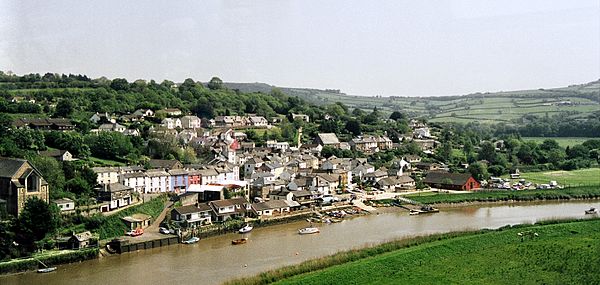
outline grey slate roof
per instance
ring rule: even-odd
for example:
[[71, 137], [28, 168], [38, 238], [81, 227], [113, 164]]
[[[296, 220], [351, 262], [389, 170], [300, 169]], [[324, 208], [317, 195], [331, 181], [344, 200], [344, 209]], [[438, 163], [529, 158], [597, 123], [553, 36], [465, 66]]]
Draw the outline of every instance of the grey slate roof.
[[17, 171], [21, 168], [23, 164], [27, 163], [27, 161], [23, 159], [9, 158], [0, 158], [0, 177], [9, 178], [13, 177]]

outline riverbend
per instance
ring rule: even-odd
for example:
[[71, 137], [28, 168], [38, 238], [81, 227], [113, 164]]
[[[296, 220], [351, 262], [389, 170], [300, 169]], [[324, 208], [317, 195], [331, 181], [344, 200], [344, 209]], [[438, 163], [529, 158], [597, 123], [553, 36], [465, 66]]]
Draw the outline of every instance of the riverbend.
[[[191, 284], [218, 284], [231, 279], [254, 275], [264, 271], [335, 253], [339, 251], [373, 245], [387, 241], [412, 236], [471, 229], [496, 228], [509, 224], [530, 223], [546, 219], [567, 218], [585, 218], [584, 210], [590, 207], [600, 208], [600, 201], [584, 201], [523, 203], [508, 205], [474, 205], [462, 207], [442, 208], [440, 213], [427, 215], [409, 216], [406, 211], [389, 209], [378, 214], [364, 216], [328, 225], [319, 225], [320, 234], [298, 236], [297, 229], [307, 226], [307, 222], [297, 222], [256, 229], [246, 235], [230, 234], [204, 239], [194, 245], [178, 245], [119, 255], [73, 264], [59, 266], [57, 271], [47, 274], [27, 273], [4, 276], [0, 277], [1, 284], [163, 284], [168, 283]], [[250, 240], [245, 244], [235, 246], [231, 245], [231, 240], [245, 236]]]

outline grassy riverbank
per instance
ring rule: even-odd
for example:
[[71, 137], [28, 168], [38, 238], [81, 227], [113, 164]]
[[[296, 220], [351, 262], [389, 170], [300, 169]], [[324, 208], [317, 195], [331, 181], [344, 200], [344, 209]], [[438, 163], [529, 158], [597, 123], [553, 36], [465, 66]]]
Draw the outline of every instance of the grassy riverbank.
[[584, 186], [580, 187], [573, 187], [562, 189], [534, 190], [504, 191], [476, 191], [471, 193], [457, 194], [444, 193], [420, 195], [419, 194], [407, 195], [406, 197], [419, 202], [428, 204], [451, 203], [480, 202], [520, 201], [551, 200], [593, 199], [600, 198], [600, 186]]
[[39, 268], [45, 268], [41, 263], [50, 266], [87, 260], [97, 258], [99, 252], [98, 248], [87, 248], [89, 249], [77, 250], [54, 250], [36, 254], [32, 257], [20, 259], [15, 259], [0, 263], [0, 274], [12, 273], [38, 269]]
[[[266, 284], [274, 282], [278, 284], [521, 284], [525, 283], [580, 284], [600, 284], [600, 278], [600, 231], [600, 218], [591, 220], [579, 221], [560, 221], [546, 222], [534, 225], [523, 225], [492, 230], [484, 230], [434, 235], [392, 242], [369, 248], [344, 252], [323, 258], [307, 261], [299, 265], [290, 266], [264, 273], [257, 276], [228, 282], [231, 284]], [[529, 231], [536, 232], [539, 236], [522, 240], [516, 233]]]

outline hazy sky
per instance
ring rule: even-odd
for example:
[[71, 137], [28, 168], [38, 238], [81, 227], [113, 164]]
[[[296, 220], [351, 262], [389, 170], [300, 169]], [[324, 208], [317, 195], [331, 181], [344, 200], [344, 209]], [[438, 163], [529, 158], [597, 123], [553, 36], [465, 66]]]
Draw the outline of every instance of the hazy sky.
[[474, 1], [361, 1], [345, 0], [311, 1], [307, 0], [231, 1], [16, 1], [0, 0], [0, 69], [21, 74], [33, 72], [83, 73], [91, 76], [124, 77], [132, 81], [139, 78], [181, 82], [187, 77], [207, 82], [213, 75], [230, 82], [263, 82], [280, 86], [299, 87], [334, 88], [350, 94], [369, 95], [437, 95], [561, 86], [600, 79], [600, 0]]

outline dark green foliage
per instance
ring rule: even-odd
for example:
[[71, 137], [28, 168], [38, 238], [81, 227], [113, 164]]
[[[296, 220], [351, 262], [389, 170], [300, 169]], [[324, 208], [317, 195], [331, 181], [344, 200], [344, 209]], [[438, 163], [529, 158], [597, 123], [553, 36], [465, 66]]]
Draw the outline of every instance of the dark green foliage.
[[31, 252], [36, 249], [35, 243], [45, 238], [47, 234], [53, 233], [58, 227], [60, 223], [60, 211], [55, 204], [49, 204], [42, 200], [34, 197], [27, 200], [24, 208], [20, 214], [17, 222], [16, 233], [16, 240], [26, 251]]
[[102, 132], [97, 135], [90, 135], [86, 136], [85, 141], [90, 147], [92, 154], [97, 157], [107, 159], [119, 159], [132, 152], [133, 150], [133, 145], [130, 140], [130, 138], [120, 133], [114, 132]]
[[478, 181], [483, 181], [489, 178], [488, 169], [487, 171], [486, 166], [480, 163], [474, 163], [470, 165], [469, 166], [468, 171], [470, 172], [473, 177], [474, 178]]
[[212, 90], [216, 90], [224, 88], [223, 87], [223, 81], [219, 78], [217, 77], [213, 77], [208, 83], [208, 88]]
[[62, 99], [57, 104], [54, 116], [57, 117], [66, 118], [70, 118], [72, 114], [74, 111], [74, 107], [72, 101], [67, 99]]
[[353, 135], [353, 136], [357, 136], [361, 134], [361, 125], [359, 121], [355, 119], [351, 119], [347, 121], [344, 128], [346, 128], [344, 129]]
[[405, 113], [398, 111], [393, 111], [389, 118], [396, 121], [400, 120], [404, 120], [408, 119], [408, 117]]

